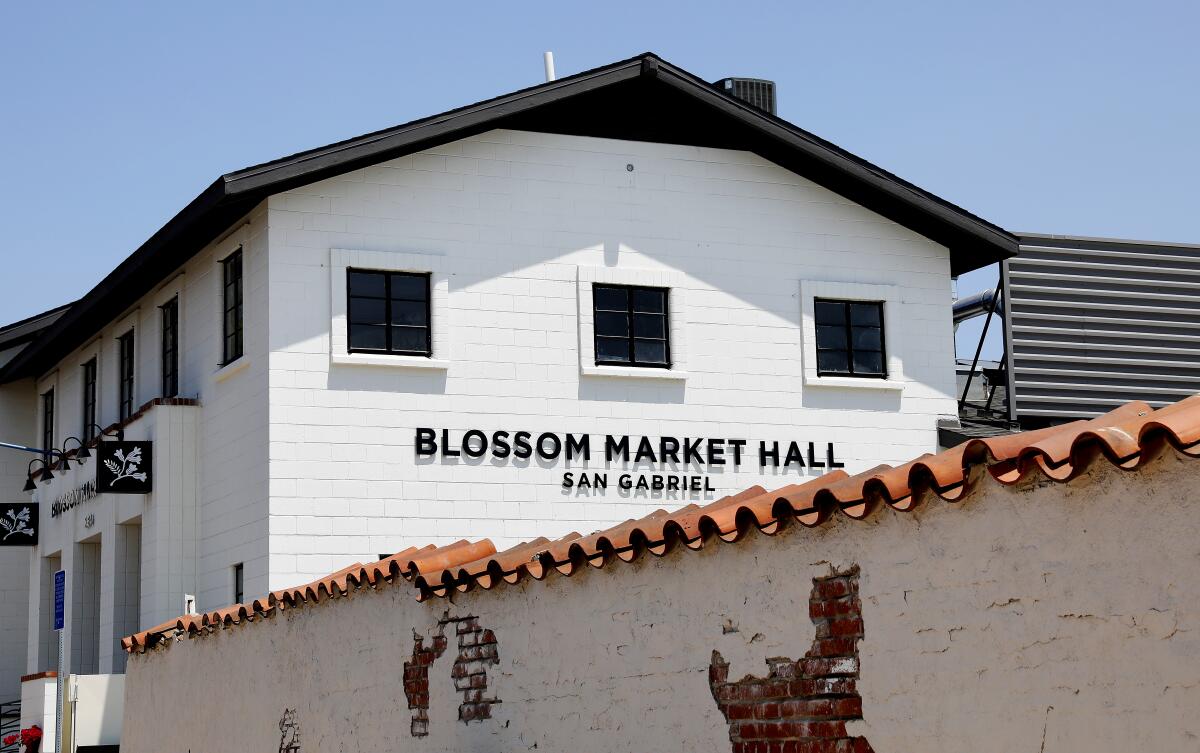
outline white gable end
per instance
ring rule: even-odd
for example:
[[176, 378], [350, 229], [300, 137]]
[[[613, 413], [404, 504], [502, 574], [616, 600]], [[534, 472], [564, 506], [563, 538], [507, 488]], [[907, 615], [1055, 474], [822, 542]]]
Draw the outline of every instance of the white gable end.
[[[955, 414], [948, 250], [751, 152], [498, 130], [279, 194], [269, 200], [271, 301], [270, 358], [272, 529], [289, 532], [272, 538], [272, 588], [411, 544], [491, 536], [500, 546], [515, 539], [592, 530], [678, 502], [710, 500], [759, 482], [771, 489], [824, 472], [806, 461], [809, 441], [820, 464], [829, 445], [851, 473], [936, 449], [936, 419]], [[430, 273], [436, 350], [429, 359], [346, 357], [344, 286], [347, 267]], [[805, 343], [803, 289], [887, 300], [889, 378], [828, 385], [805, 381], [804, 359], [812, 360], [812, 335]], [[597, 282], [658, 286], [671, 290], [671, 339], [683, 346], [671, 369], [605, 369], [593, 361], [590, 287]], [[448, 431], [452, 452], [469, 429], [491, 439], [495, 431], [591, 435], [592, 460], [511, 457], [419, 456], [413, 442], [421, 427]], [[607, 435], [659, 438], [712, 437], [747, 440], [740, 466], [681, 467], [670, 463], [610, 463], [596, 456]], [[624, 475], [704, 477], [700, 492], [618, 488]], [[759, 442], [780, 443], [783, 456], [793, 440], [805, 451], [804, 466], [761, 464]], [[606, 474], [607, 489], [563, 487], [567, 471], [574, 481]]]

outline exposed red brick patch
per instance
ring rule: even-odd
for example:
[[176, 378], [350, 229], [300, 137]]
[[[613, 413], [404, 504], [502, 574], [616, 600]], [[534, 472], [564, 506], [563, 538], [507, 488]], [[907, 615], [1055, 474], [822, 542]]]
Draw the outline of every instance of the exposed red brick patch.
[[496, 697], [486, 697], [487, 683], [486, 667], [499, 663], [498, 646], [494, 633], [479, 626], [477, 617], [472, 616], [450, 621], [457, 621], [459, 651], [451, 672], [457, 690], [462, 693], [463, 700], [459, 707], [459, 719], [466, 722], [491, 718], [491, 705], [501, 702]]
[[448, 642], [445, 632], [448, 625], [454, 626], [458, 644], [458, 651], [450, 673], [456, 690], [462, 694], [458, 718], [465, 723], [491, 718], [491, 705], [502, 702], [497, 698], [486, 696], [487, 680], [486, 667], [499, 663], [498, 644], [494, 632], [480, 627], [476, 616], [452, 617], [448, 613], [439, 621], [437, 632], [430, 647], [424, 647], [424, 637], [414, 630], [414, 647], [412, 658], [404, 663], [404, 688], [409, 707], [414, 712], [410, 730], [414, 738], [428, 735], [429, 683], [429, 668], [446, 650]]
[[412, 736], [419, 737], [428, 735], [429, 681], [429, 668], [437, 658], [443, 654], [447, 646], [447, 640], [444, 634], [444, 623], [439, 623], [439, 633], [432, 638], [432, 646], [424, 647], [424, 637], [413, 630], [414, 647], [411, 659], [404, 663], [404, 689], [409, 709], [414, 710], [410, 728]]
[[809, 610], [816, 634], [810, 650], [799, 661], [784, 657], [766, 658], [769, 671], [765, 678], [749, 676], [735, 682], [728, 681], [729, 665], [717, 651], [713, 651], [709, 674], [711, 692], [728, 724], [733, 753], [873, 753], [865, 737], [849, 737], [845, 722], [862, 719], [862, 701], [856, 687], [859, 674], [858, 642], [865, 636], [858, 593], [858, 567], [849, 570], [813, 580]]

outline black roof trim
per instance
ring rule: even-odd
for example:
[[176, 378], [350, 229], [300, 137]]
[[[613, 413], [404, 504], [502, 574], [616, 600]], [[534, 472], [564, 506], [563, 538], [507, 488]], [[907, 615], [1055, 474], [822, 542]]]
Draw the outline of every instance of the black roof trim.
[[0, 327], [0, 350], [5, 350], [34, 339], [57, 320], [74, 303], [67, 303]]
[[232, 172], [217, 179], [63, 315], [45, 335], [0, 370], [0, 383], [43, 373], [198, 252], [267, 196], [498, 127], [593, 135], [579, 115], [588, 100], [615, 89], [653, 103], [658, 94], [675, 96], [674, 103], [687, 105], [715, 123], [709, 128], [693, 119], [685, 127], [657, 125], [671, 132], [638, 132], [634, 137], [694, 144], [688, 139], [709, 139], [716, 144], [736, 140], [737, 146], [757, 153], [950, 248], [952, 273], [958, 274], [1016, 255], [1018, 239], [1004, 230], [800, 128], [727, 95], [710, 84], [649, 52], [635, 57], [412, 122]]
[[[1000, 252], [1001, 258], [1011, 257], [1018, 252], [1017, 239], [1009, 232], [827, 141], [786, 121], [727, 94], [687, 72], [667, 65], [667, 69], [717, 109], [727, 112], [788, 146], [805, 151], [818, 160], [876, 187], [900, 201], [911, 202], [915, 210], [924, 211], [976, 238], [981, 246]], [[670, 78], [665, 79], [682, 89], [683, 85]], [[896, 220], [905, 226], [909, 223]]]

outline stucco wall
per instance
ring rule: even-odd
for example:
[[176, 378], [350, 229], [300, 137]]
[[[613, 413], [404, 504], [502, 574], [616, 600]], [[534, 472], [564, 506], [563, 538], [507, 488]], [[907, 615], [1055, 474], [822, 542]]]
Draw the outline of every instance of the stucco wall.
[[[759, 482], [774, 486], [813, 474], [813, 469], [762, 470], [753, 454], [739, 469], [681, 466], [678, 473], [710, 473], [717, 492], [691, 495], [620, 494], [616, 487], [621, 465], [592, 461], [591, 471], [611, 471], [607, 492], [562, 489], [563, 462], [442, 459], [418, 463], [413, 446], [416, 426], [449, 429], [457, 439], [466, 429], [604, 434], [743, 437], [755, 453], [759, 440], [816, 442], [820, 458], [830, 441], [851, 473], [936, 450], [936, 419], [955, 415], [948, 250], [751, 152], [497, 130], [283, 193], [270, 199], [270, 435], [272, 588], [295, 585], [351, 563], [416, 544], [490, 536], [500, 545], [533, 536], [592, 530], [672, 504], [709, 500]], [[332, 362], [346, 353], [331, 325], [331, 290], [346, 286], [330, 272], [334, 250], [367, 252], [358, 267], [432, 270], [449, 288], [433, 307], [435, 357], [445, 369]], [[880, 389], [879, 380], [855, 379], [853, 387], [812, 387], [804, 379], [801, 286], [818, 282], [894, 287], [896, 298], [887, 305], [892, 376], [904, 390]], [[584, 282], [616, 274], [619, 282], [670, 287], [674, 367], [685, 379], [642, 368], [637, 377], [580, 373], [592, 335]]]
[[[859, 645], [862, 721], [849, 722], [850, 734], [864, 736], [874, 751], [1194, 751], [1200, 736], [1200, 545], [1195, 534], [1197, 464], [1168, 453], [1134, 474], [1115, 470], [1105, 462], [1066, 486], [1033, 480], [1013, 490], [990, 483], [959, 505], [935, 501], [909, 514], [883, 510], [862, 523], [839, 518], [816, 530], [792, 528], [772, 538], [755, 534], [735, 545], [718, 544], [577, 574], [418, 604], [409, 588], [386, 586], [196, 638], [179, 640], [130, 659], [122, 751], [280, 750], [281, 725], [299, 733], [299, 751], [459, 750], [730, 750], [729, 730], [710, 689], [709, 670], [714, 649], [729, 663], [728, 679], [766, 675], [768, 657], [801, 658], [814, 641], [808, 606], [814, 579], [857, 566], [864, 636]], [[458, 722], [460, 695], [454, 688], [454, 657], [443, 655], [429, 663], [428, 736], [414, 740], [404, 685], [404, 663], [414, 661], [414, 632], [430, 647], [439, 619], [469, 617], [494, 634], [494, 648], [476, 656], [486, 665], [490, 720]], [[453, 647], [458, 631], [444, 633]]]

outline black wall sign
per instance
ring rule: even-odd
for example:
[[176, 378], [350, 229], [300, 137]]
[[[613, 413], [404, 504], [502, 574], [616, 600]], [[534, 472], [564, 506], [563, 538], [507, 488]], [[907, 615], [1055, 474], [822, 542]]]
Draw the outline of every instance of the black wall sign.
[[98, 493], [141, 494], [149, 493], [152, 489], [152, 443], [147, 441], [123, 441], [121, 442], [102, 442], [98, 444], [96, 452], [96, 462], [97, 472], [96, 485]]
[[[481, 458], [487, 455], [497, 459], [504, 459], [578, 462], [586, 470], [591, 460], [608, 465], [633, 466], [633, 471], [615, 476], [616, 488], [624, 492], [710, 494], [718, 491], [707, 473], [719, 472], [722, 465], [736, 469], [756, 458], [760, 473], [769, 469], [820, 471], [843, 468], [845, 464], [837, 459], [834, 442], [825, 442], [823, 447], [814, 441], [750, 441], [744, 438], [607, 435], [598, 435], [594, 446], [591, 435], [549, 432], [467, 430], [460, 433], [420, 426], [413, 437], [417, 458]], [[586, 491], [607, 490], [609, 482], [609, 473], [575, 469], [563, 472], [561, 488]], [[660, 466], [658, 473], [638, 473], [639, 468]]]
[[15, 504], [4, 503], [0, 505], [0, 547], [7, 546], [30, 546], [38, 544], [39, 510], [39, 503], [24, 502]]
[[[603, 447], [595, 447], [596, 453], [607, 462], [662, 464], [668, 463], [685, 466], [741, 466], [745, 457], [756, 447], [759, 468], [796, 468], [833, 469], [845, 467], [835, 458], [835, 444], [829, 442], [819, 449], [817, 443], [760, 441], [748, 448], [749, 440], [737, 438], [674, 437], [665, 436], [655, 439], [647, 436], [603, 435]], [[489, 453], [496, 458], [528, 459], [534, 456], [549, 461], [560, 459], [590, 461], [593, 453], [591, 436], [586, 434], [495, 431], [490, 434], [478, 429], [468, 430], [456, 437], [447, 429], [439, 430], [421, 427], [416, 429], [415, 444], [417, 457], [466, 457], [479, 458]]]

